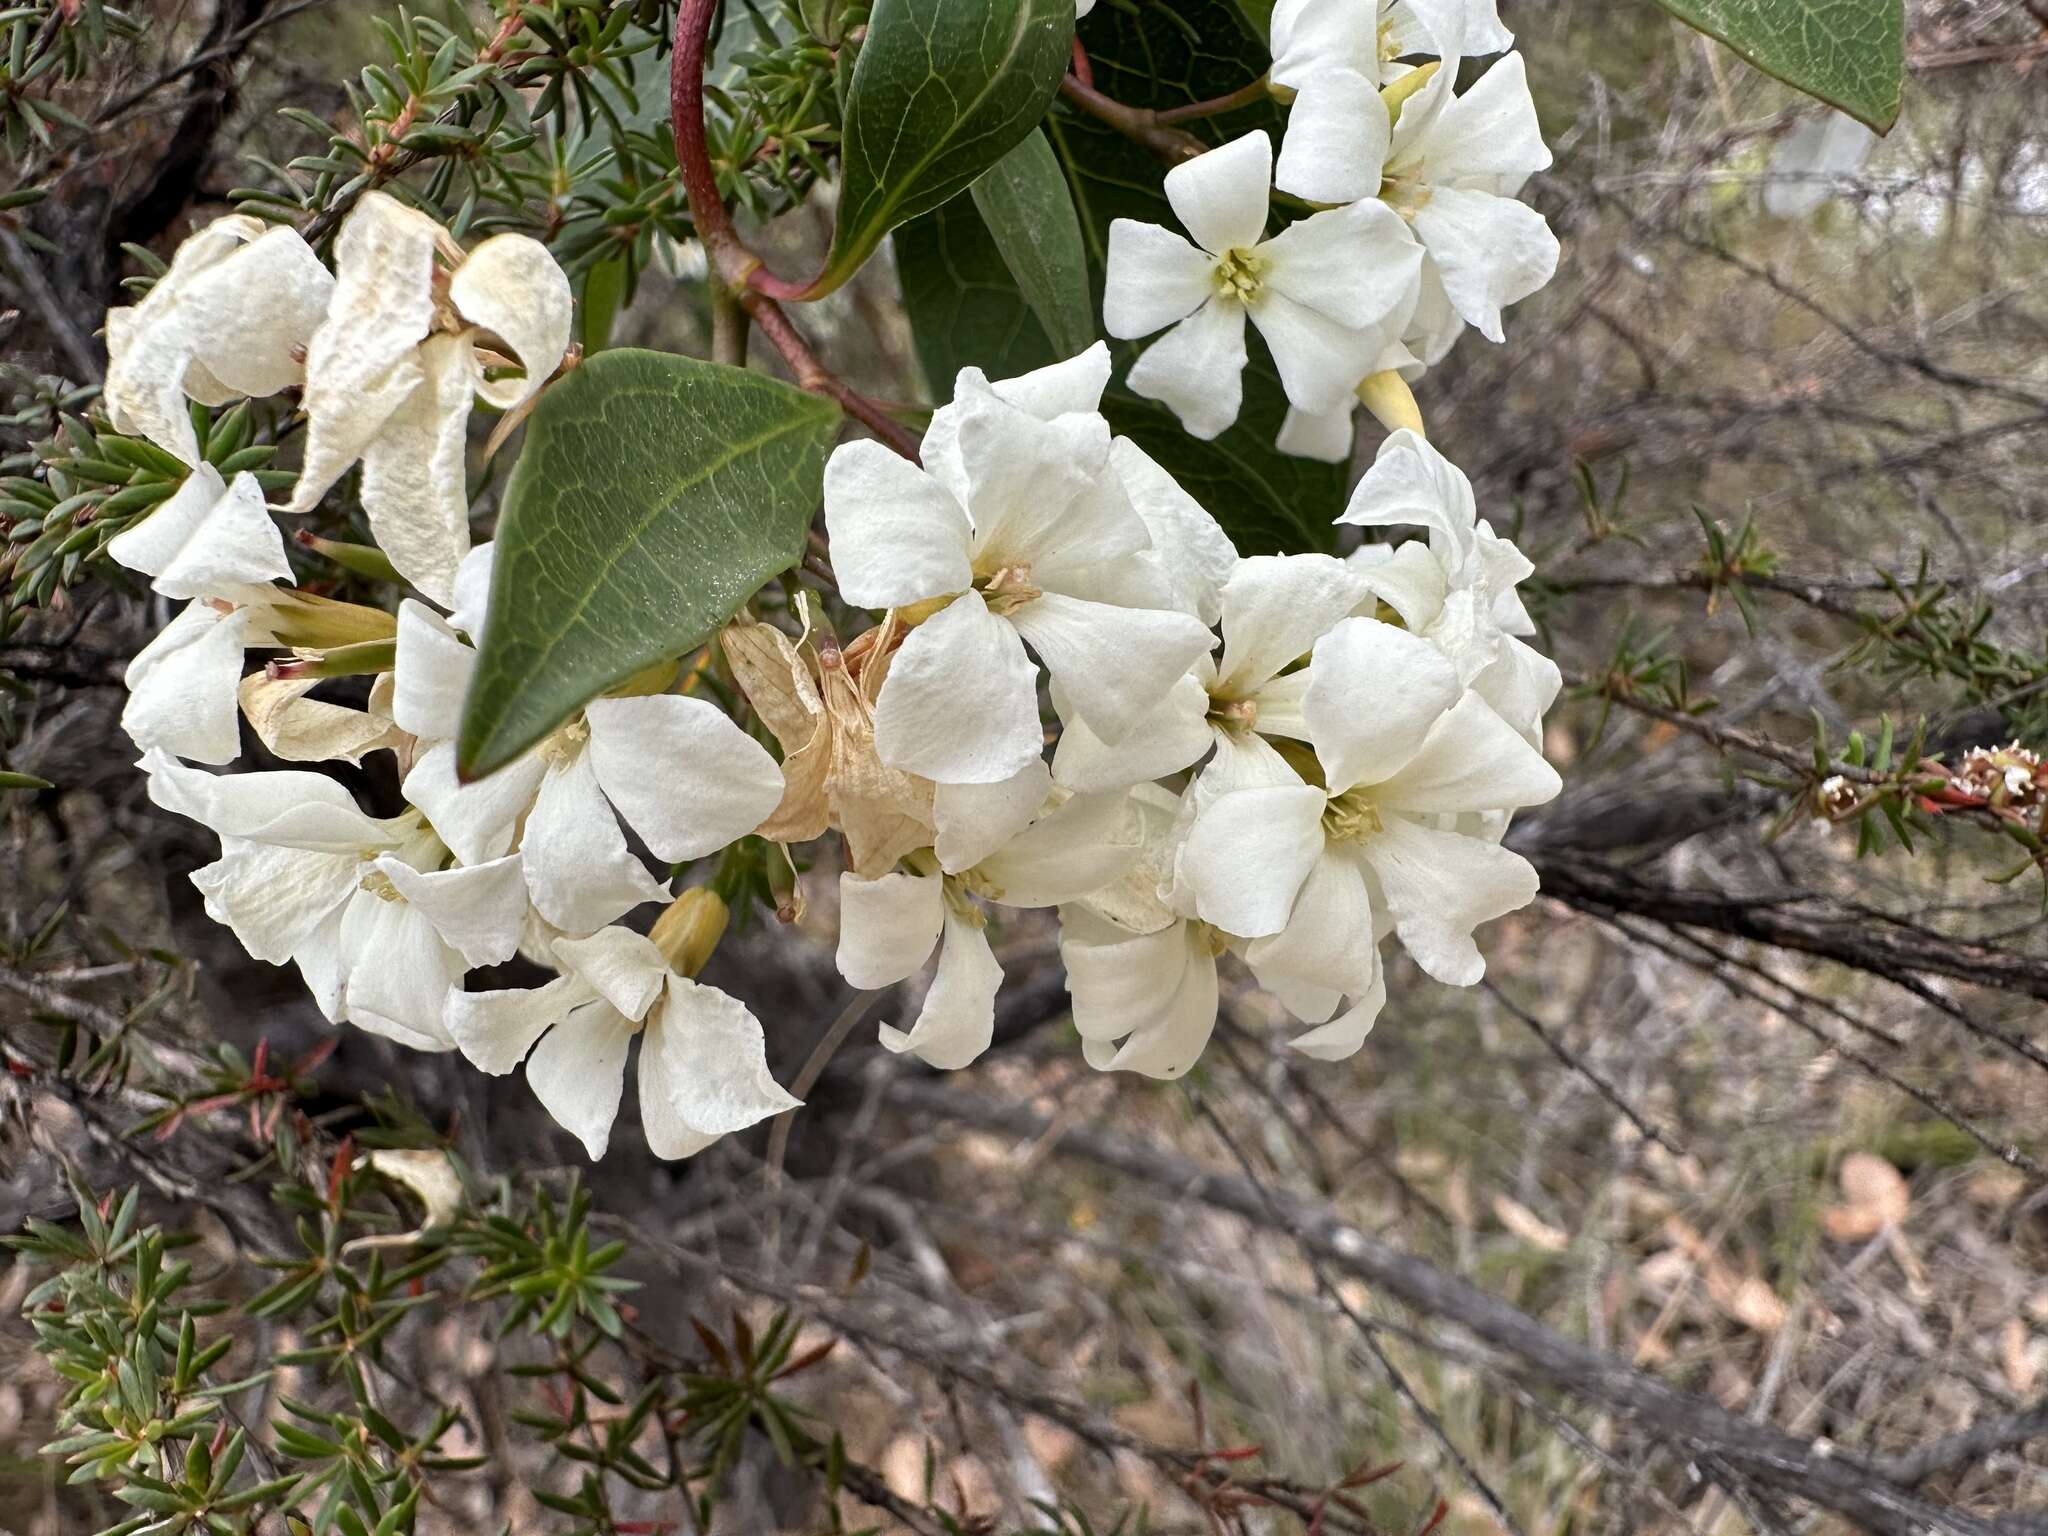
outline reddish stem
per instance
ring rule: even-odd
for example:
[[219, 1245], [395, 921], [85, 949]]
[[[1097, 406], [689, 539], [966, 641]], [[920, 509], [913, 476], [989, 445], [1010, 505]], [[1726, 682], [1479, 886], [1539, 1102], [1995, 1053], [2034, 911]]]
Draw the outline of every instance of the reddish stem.
[[873, 401], [858, 393], [826, 369], [775, 300], [802, 297], [803, 288], [770, 274], [741, 240], [722, 199], [711, 163], [705, 125], [703, 84], [709, 30], [718, 0], [683, 0], [678, 7], [671, 71], [671, 116], [680, 177], [699, 239], [703, 242], [715, 279], [725, 284], [762, 333], [786, 359], [800, 387], [831, 399], [888, 445], [914, 462], [919, 461], [918, 440]]

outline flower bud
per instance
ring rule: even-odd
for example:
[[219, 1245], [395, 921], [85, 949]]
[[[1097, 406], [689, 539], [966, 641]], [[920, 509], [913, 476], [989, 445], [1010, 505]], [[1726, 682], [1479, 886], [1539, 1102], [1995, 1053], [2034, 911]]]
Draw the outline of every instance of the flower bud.
[[1387, 370], [1366, 377], [1357, 388], [1358, 397], [1380, 424], [1390, 432], [1407, 428], [1426, 438], [1423, 420], [1410, 387], [1397, 371]]
[[728, 910], [722, 898], [706, 887], [688, 889], [670, 905], [654, 925], [649, 937], [678, 974], [693, 978], [708, 964], [728, 925]]

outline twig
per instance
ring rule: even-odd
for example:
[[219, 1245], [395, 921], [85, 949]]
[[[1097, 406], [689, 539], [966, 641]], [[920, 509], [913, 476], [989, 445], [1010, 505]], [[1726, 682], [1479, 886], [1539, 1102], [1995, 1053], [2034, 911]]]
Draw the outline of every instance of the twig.
[[724, 204], [710, 160], [704, 118], [704, 74], [709, 30], [718, 8], [718, 0], [682, 0], [677, 11], [670, 77], [671, 121], [681, 179], [698, 237], [705, 246], [714, 281], [722, 282], [789, 365], [800, 387], [830, 399], [895, 450], [915, 462], [919, 460], [918, 441], [875, 402], [858, 393], [826, 369], [765, 287], [788, 288], [756, 277], [762, 266], [740, 239]]
[[[1246, 1180], [1224, 1175], [1175, 1155], [1077, 1126], [1060, 1137], [1058, 1148], [1178, 1198], [1195, 1199], [1288, 1235], [1332, 1267], [1428, 1315], [1454, 1322], [1509, 1359], [1515, 1373], [1626, 1416], [1635, 1426], [1698, 1457], [1713, 1457], [1744, 1478], [1857, 1520], [1881, 1536], [1999, 1536], [1996, 1525], [1964, 1511], [1929, 1503], [1887, 1482], [1876, 1470], [1853, 1457], [1748, 1421], [1708, 1399], [1667, 1386], [1612, 1356], [1556, 1333], [1514, 1307], [1417, 1257], [1386, 1245], [1346, 1222], [1326, 1206], [1283, 1193], [1263, 1194]], [[891, 1084], [887, 1097], [903, 1109], [1025, 1139], [1045, 1135], [1051, 1123], [1023, 1105], [995, 1101], [905, 1078]]]
[[0, 250], [16, 283], [35, 309], [75, 372], [79, 382], [99, 383], [105, 375], [97, 353], [71, 316], [65, 311], [40, 264], [15, 231], [0, 224]]
[[1587, 1080], [1597, 1092], [1645, 1138], [1674, 1156], [1681, 1155], [1680, 1150], [1629, 1103], [1610, 1082], [1563, 1044], [1543, 1022], [1508, 998], [1491, 980], [1483, 980], [1481, 985], [1513, 1017], [1526, 1026], [1561, 1063]]

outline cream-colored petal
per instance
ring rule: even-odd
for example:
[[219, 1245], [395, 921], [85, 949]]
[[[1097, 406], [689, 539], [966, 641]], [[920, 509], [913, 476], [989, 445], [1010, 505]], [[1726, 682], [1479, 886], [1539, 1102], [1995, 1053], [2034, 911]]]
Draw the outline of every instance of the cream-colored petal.
[[434, 255], [443, 233], [432, 220], [382, 191], [366, 192], [343, 223], [336, 242], [337, 279], [325, 320], [308, 343], [303, 404], [308, 420], [301, 473], [288, 510], [308, 511], [379, 434], [390, 417], [420, 385], [423, 373], [415, 354], [433, 324]]
[[259, 670], [241, 681], [238, 693], [241, 711], [260, 740], [275, 757], [292, 762], [344, 761], [357, 764], [368, 752], [401, 747], [408, 738], [389, 720], [372, 713], [306, 697], [320, 680], [272, 679]]
[[473, 357], [462, 338], [437, 334], [426, 341], [417, 352], [421, 382], [387, 417], [376, 436], [362, 448], [361, 500], [376, 541], [402, 576], [442, 607], [453, 607], [456, 574], [470, 547], [466, 462], [467, 424], [477, 378]]
[[449, 298], [465, 320], [506, 344], [524, 370], [524, 377], [477, 381], [476, 392], [502, 410], [512, 409], [537, 392], [561, 362], [570, 341], [573, 304], [569, 281], [542, 243], [522, 234], [505, 233], [488, 238], [473, 250], [449, 280]]

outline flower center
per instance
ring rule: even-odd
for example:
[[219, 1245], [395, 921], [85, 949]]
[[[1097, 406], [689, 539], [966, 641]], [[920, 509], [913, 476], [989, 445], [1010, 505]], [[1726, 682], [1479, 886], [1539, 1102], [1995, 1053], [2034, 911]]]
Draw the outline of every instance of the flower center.
[[976, 587], [983, 595], [990, 612], [999, 615], [1010, 614], [1042, 596], [1044, 592], [1031, 583], [1031, 567], [1027, 564], [1017, 563], [1000, 567], [990, 575], [976, 580]]
[[589, 738], [589, 727], [585, 718], [580, 714], [544, 740], [535, 750], [550, 767], [566, 767], [574, 763]]
[[360, 880], [359, 888], [385, 902], [400, 903], [404, 899], [388, 876], [380, 871], [371, 868]]
[[1241, 247], [1232, 249], [1218, 257], [1213, 272], [1213, 279], [1218, 296], [1249, 305], [1257, 300], [1262, 290], [1263, 278], [1269, 262], [1255, 250]]
[[1243, 737], [1256, 732], [1259, 711], [1256, 701], [1249, 699], [1226, 699], [1212, 695], [1208, 719], [1217, 728], [1234, 737]]
[[1323, 828], [1328, 839], [1341, 842], [1359, 842], [1383, 830], [1384, 821], [1365, 788], [1360, 786], [1330, 800], [1323, 817]]
[[1001, 901], [1003, 893], [975, 869], [960, 874], [945, 876], [942, 885], [943, 900], [955, 916], [976, 928], [985, 928], [989, 920], [987, 911], [971, 898], [978, 895], [989, 901]]

